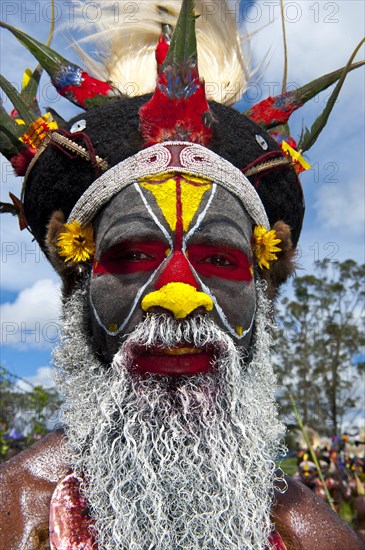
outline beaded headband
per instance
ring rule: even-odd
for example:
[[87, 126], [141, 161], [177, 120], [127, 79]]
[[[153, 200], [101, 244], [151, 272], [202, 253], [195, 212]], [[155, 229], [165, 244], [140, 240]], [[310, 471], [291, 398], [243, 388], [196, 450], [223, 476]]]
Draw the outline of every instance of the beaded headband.
[[111, 198], [128, 186], [136, 182], [142, 177], [173, 171], [209, 179], [220, 185], [238, 198], [256, 225], [261, 225], [268, 230], [270, 226], [262, 201], [252, 185], [243, 173], [227, 161], [205, 147], [189, 142], [170, 141], [155, 145], [143, 150], [114, 166], [94, 181], [76, 203], [67, 221], [78, 221], [82, 227], [90, 223], [103, 206], [109, 202]]

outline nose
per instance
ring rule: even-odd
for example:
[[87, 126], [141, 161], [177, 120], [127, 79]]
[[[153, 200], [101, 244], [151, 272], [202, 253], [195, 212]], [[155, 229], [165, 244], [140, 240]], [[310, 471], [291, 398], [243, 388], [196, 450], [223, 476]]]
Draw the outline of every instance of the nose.
[[167, 266], [158, 279], [155, 285], [155, 291], [151, 292], [144, 297], [141, 303], [142, 310], [147, 311], [152, 308], [162, 308], [172, 313], [176, 319], [182, 319], [186, 317], [195, 310], [202, 309], [210, 312], [213, 308], [213, 300], [205, 293], [200, 291], [196, 280], [192, 272], [188, 261], [183, 252], [180, 250], [174, 252]]
[[170, 282], [155, 291], [151, 292], [144, 297], [141, 304], [143, 310], [147, 312], [150, 308], [161, 307], [171, 312], [176, 319], [182, 319], [186, 317], [191, 313], [199, 308], [203, 308], [207, 311], [213, 310], [213, 301], [206, 293], [198, 291], [197, 289], [189, 284], [178, 282]]

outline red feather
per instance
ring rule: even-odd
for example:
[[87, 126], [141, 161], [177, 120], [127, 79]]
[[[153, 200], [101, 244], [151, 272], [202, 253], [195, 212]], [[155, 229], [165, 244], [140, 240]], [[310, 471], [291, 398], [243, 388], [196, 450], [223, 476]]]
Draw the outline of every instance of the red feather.
[[36, 149], [31, 148], [23, 147], [19, 153], [10, 158], [10, 162], [17, 176], [24, 176], [30, 163], [37, 151]]
[[115, 91], [111, 85], [107, 82], [98, 80], [90, 76], [88, 73], [83, 71], [82, 74], [82, 81], [80, 86], [72, 85], [66, 86], [62, 89], [58, 89], [58, 93], [86, 109], [85, 100], [94, 98], [99, 95], [107, 96], [114, 95]]
[[273, 125], [286, 124], [292, 113], [302, 105], [302, 103], [298, 101], [294, 101], [290, 92], [277, 97], [269, 97], [252, 107], [246, 114], [250, 119], [259, 124], [264, 123], [267, 128]]

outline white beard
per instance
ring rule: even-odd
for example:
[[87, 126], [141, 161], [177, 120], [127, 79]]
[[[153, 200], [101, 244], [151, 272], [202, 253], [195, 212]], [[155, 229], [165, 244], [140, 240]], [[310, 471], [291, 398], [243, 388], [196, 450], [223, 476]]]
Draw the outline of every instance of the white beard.
[[[266, 547], [271, 529], [270, 513], [275, 479], [275, 458], [281, 450], [280, 443], [284, 430], [278, 420], [274, 397], [276, 385], [269, 358], [270, 337], [268, 327], [270, 305], [259, 286], [253, 359], [247, 367], [230, 337], [215, 326], [208, 318], [199, 317], [195, 323], [179, 322], [160, 316], [149, 316], [129, 337], [115, 357], [111, 368], [96, 359], [85, 324], [88, 313], [86, 292], [77, 292], [65, 306], [64, 340], [55, 353], [56, 376], [66, 400], [64, 419], [69, 445], [69, 461], [75, 473], [84, 476], [86, 482], [83, 491], [88, 501], [95, 523], [99, 550], [133, 549], [262, 549]], [[183, 332], [185, 340], [197, 345], [212, 344], [222, 350], [214, 373], [173, 379], [150, 375], [144, 379], [130, 372], [131, 350], [135, 343], [174, 345]]]

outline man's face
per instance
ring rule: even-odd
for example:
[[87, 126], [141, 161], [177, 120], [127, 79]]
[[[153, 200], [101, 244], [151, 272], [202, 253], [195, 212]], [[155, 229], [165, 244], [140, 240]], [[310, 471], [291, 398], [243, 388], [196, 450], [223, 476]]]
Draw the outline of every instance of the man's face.
[[[225, 189], [205, 179], [183, 175], [177, 170], [131, 184], [113, 198], [95, 220], [96, 252], [89, 290], [78, 289], [65, 304], [64, 338], [55, 354], [57, 374], [67, 402], [64, 419], [74, 472], [82, 472], [87, 482], [86, 495], [98, 535], [98, 546], [103, 549], [140, 547], [161, 548], [266, 548], [271, 526], [271, 498], [274, 479], [274, 458], [277, 454], [282, 429], [276, 418], [274, 401], [275, 381], [269, 359], [270, 338], [267, 328], [270, 304], [264, 293], [264, 285], [253, 280], [251, 244], [252, 222], [239, 201]], [[91, 316], [93, 334], [92, 342], [85, 322]], [[95, 354], [95, 345], [105, 354], [103, 363]], [[251, 345], [254, 318], [255, 338]]]
[[[200, 314], [209, 315], [217, 325], [231, 336], [236, 344], [248, 348], [250, 343], [256, 303], [253, 277], [251, 243], [252, 222], [237, 199], [227, 191], [208, 180], [174, 172], [146, 178], [122, 191], [112, 199], [96, 220], [96, 252], [90, 288], [93, 333], [96, 343], [106, 360], [110, 362], [129, 333], [150, 313], [163, 313], [181, 320]], [[138, 371], [170, 375], [203, 373], [211, 369], [215, 349], [194, 347], [190, 342], [181, 342], [180, 346], [168, 349], [150, 348], [139, 349], [134, 359], [134, 365]]]

